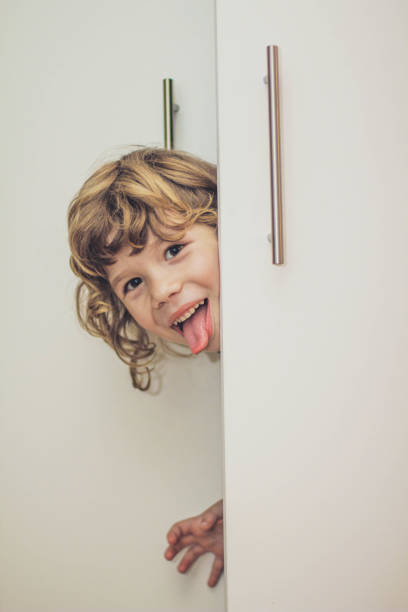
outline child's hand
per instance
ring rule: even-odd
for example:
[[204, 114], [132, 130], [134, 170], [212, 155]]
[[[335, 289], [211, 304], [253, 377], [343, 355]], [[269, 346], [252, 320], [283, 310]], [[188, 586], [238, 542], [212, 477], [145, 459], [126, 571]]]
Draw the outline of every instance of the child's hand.
[[223, 571], [224, 565], [223, 524], [223, 502], [220, 500], [199, 515], [176, 523], [172, 526], [167, 535], [167, 539], [169, 543], [164, 555], [167, 560], [172, 560], [184, 547], [189, 547], [178, 565], [178, 570], [182, 573], [186, 572], [200, 555], [210, 552], [215, 556], [208, 582], [209, 587], [214, 587], [217, 583]]

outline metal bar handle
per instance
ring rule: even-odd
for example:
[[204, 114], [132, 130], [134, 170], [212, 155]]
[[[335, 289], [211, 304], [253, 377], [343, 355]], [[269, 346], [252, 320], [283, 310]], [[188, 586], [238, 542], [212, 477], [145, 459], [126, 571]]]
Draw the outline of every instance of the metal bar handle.
[[164, 147], [167, 149], [174, 149], [174, 113], [179, 110], [179, 106], [173, 103], [173, 79], [169, 78], [165, 78], [163, 81], [163, 98], [164, 120]]
[[284, 264], [283, 245], [282, 216], [281, 162], [280, 130], [279, 95], [278, 51], [277, 45], [269, 46], [267, 48], [267, 73], [268, 95], [269, 125], [270, 163], [271, 207], [271, 214], [272, 230], [271, 234], [272, 242], [272, 263], [276, 265]]

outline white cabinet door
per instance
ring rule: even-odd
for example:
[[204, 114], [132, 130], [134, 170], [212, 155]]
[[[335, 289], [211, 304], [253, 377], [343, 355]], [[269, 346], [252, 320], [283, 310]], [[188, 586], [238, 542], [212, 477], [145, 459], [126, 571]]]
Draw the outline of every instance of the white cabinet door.
[[2, 320], [0, 383], [0, 612], [220, 612], [224, 609], [223, 582], [213, 591], [206, 584], [212, 564], [211, 554], [198, 562], [186, 576], [176, 572], [180, 556], [170, 563], [163, 558], [168, 528], [177, 520], [197, 514], [221, 496], [221, 432], [218, 398], [218, 364], [201, 355], [192, 360], [163, 359], [158, 365], [152, 391], [145, 394], [132, 388], [128, 370], [106, 344], [81, 330], [74, 314], [74, 278], [69, 268], [66, 222], [67, 205], [81, 184], [97, 166], [112, 157], [118, 157], [126, 145], [161, 145], [163, 141], [162, 78], [173, 77], [175, 102], [181, 106], [175, 120], [175, 146], [216, 162], [214, 31], [214, 0], [119, 0], [3, 0], [0, 7], [1, 134], [0, 167], [0, 198], [2, 213], [0, 310]]
[[[407, 2], [264, 0], [217, 0], [218, 95], [221, 231], [223, 346], [223, 391], [225, 430], [227, 603], [229, 612], [311, 612], [408, 610], [408, 373], [408, 183], [407, 178], [408, 102]], [[280, 69], [285, 266], [271, 265], [269, 163], [265, 49], [267, 44], [279, 45]]]

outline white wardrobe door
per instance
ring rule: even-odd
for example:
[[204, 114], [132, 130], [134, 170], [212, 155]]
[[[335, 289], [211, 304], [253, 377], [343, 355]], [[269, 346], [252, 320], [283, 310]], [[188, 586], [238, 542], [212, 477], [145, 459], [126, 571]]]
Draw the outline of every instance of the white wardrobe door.
[[223, 612], [223, 579], [215, 590], [206, 585], [212, 563], [211, 554], [198, 561], [186, 576], [176, 572], [180, 556], [170, 563], [164, 559], [167, 531], [175, 521], [198, 513], [222, 496], [222, 442], [217, 365], [204, 354], [190, 360], [175, 358], [161, 359], [151, 391], [144, 393], [132, 388], [128, 369], [102, 340], [90, 337], [77, 323], [74, 304], [75, 279], [69, 268], [66, 217], [67, 205], [87, 176], [107, 159], [118, 156], [126, 145], [162, 145], [163, 133], [162, 78], [173, 77], [175, 102], [181, 107], [175, 121], [175, 146], [216, 162], [214, 0], [107, 1], [103, 0], [5, 0], [0, 7], [1, 132], [3, 145], [0, 149], [2, 226], [1, 248], [1, 292], [0, 445], [0, 612]]
[[[407, 186], [408, 98], [407, 2], [324, 1], [217, 0], [218, 93], [223, 341], [223, 390], [225, 433], [227, 601], [230, 612], [278, 610], [288, 612], [379, 611], [408, 610], [408, 447], [408, 374], [408, 190]], [[269, 159], [267, 93], [263, 78], [266, 72], [266, 47], [269, 43], [279, 46], [280, 69], [285, 265], [271, 265]]]

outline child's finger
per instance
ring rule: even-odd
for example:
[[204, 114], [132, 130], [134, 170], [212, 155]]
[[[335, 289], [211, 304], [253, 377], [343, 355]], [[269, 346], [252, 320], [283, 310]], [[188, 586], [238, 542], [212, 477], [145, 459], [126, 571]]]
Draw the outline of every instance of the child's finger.
[[179, 522], [172, 526], [167, 535], [167, 539], [170, 545], [174, 545], [183, 537], [188, 536], [191, 532], [191, 519], [187, 519], [186, 521]]
[[177, 551], [174, 547], [170, 546], [165, 550], [164, 555], [164, 557], [168, 560], [172, 560], [176, 555], [179, 551]]
[[190, 518], [178, 522], [173, 525], [170, 529], [167, 534], [167, 539], [169, 542], [169, 544], [175, 544], [180, 537], [189, 535], [193, 532], [195, 521], [198, 520], [194, 517]]
[[215, 558], [212, 567], [210, 575], [208, 581], [208, 586], [213, 587], [215, 587], [223, 571], [224, 565], [223, 560], [219, 558]]
[[178, 566], [178, 570], [182, 573], [186, 572], [203, 552], [202, 546], [196, 545], [192, 545], [185, 554], [180, 562]]
[[166, 550], [164, 554], [165, 558], [169, 560], [173, 559], [181, 550], [191, 545], [196, 543], [194, 536], [190, 535], [191, 536], [185, 536], [179, 539], [175, 545], [169, 545]]
[[172, 526], [170, 530], [168, 532], [166, 537], [170, 545], [175, 545], [181, 534], [181, 532], [180, 528], [177, 524]]

